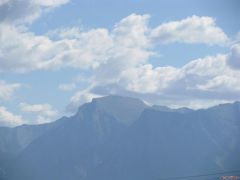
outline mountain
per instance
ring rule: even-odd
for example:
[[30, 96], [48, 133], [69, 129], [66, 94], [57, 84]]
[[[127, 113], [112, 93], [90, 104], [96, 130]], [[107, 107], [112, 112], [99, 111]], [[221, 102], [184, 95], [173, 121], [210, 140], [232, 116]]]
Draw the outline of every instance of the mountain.
[[[50, 180], [54, 179], [63, 180], [104, 180], [108, 179], [115, 180], [131, 180], [136, 179], [140, 180], [165, 178], [179, 176], [208, 173], [230, 170], [237, 170], [240, 166], [240, 158], [239, 154], [240, 150], [240, 103], [226, 104], [200, 110], [180, 109], [173, 110], [166, 107], [148, 106], [140, 100], [127, 97], [111, 96], [101, 98], [93, 99], [93, 101], [80, 107], [76, 115], [69, 118], [45, 125], [34, 126], [36, 132], [42, 132], [35, 135], [28, 133], [24, 134], [21, 139], [26, 139], [28, 140], [8, 162], [7, 166], [4, 166], [4, 180], [14, 180], [18, 179], [31, 180]], [[17, 131], [14, 127], [11, 131]], [[1, 143], [2, 136], [0, 136]]]
[[114, 117], [117, 121], [126, 125], [130, 125], [140, 117], [141, 113], [144, 109], [148, 108], [148, 106], [140, 100], [135, 98], [125, 97], [124, 97], [113, 95], [109, 96], [108, 96], [101, 98], [93, 99], [92, 104], [96, 103], [97, 108], [98, 108], [110, 115], [114, 116]]
[[[207, 112], [194, 112], [187, 114], [157, 111], [151, 110], [145, 110], [140, 118], [127, 132], [118, 144], [114, 150], [114, 156], [105, 155], [108, 159], [112, 157], [112, 161], [106, 167], [100, 168], [98, 177], [105, 175], [105, 179], [115, 179], [116, 174], [123, 179], [136, 179], [140, 180], [149, 179], [154, 179], [170, 177], [175, 177], [199, 174], [204, 174], [239, 169], [240, 165], [240, 143], [239, 139], [240, 135], [240, 128], [239, 111], [235, 118], [231, 118], [232, 122], [225, 122], [231, 119], [227, 119], [222, 116], [211, 111]], [[114, 175], [109, 177], [107, 171], [111, 171]]]
[[158, 110], [157, 111], [172, 112], [186, 113], [187, 112], [194, 111], [194, 110], [184, 107], [183, 108], [179, 108], [175, 109], [164, 106], [154, 105], [153, 104], [152, 109]]
[[22, 125], [14, 128], [4, 127], [0, 127], [0, 179], [3, 174], [5, 174], [5, 170], [4, 170], [8, 163], [9, 162], [21, 153], [21, 151], [27, 147], [30, 143], [42, 135], [46, 132], [56, 127], [62, 123], [64, 121], [68, 119], [67, 117], [63, 117], [57, 121], [56, 122], [38, 125]]

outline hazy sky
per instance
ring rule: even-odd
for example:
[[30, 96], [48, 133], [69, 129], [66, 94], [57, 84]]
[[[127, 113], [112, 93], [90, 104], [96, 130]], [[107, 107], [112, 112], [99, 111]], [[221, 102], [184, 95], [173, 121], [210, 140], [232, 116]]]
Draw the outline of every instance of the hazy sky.
[[138, 97], [151, 104], [167, 105], [173, 107], [186, 106], [194, 108], [200, 108], [222, 103], [240, 100], [240, 0], [159, 0], [155, 1], [143, 0], [123, 0], [119, 1], [99, 0], [0, 0], [0, 125], [14, 126], [25, 123], [40, 123], [52, 121], [64, 115], [74, 113], [79, 106], [95, 97], [111, 94]]

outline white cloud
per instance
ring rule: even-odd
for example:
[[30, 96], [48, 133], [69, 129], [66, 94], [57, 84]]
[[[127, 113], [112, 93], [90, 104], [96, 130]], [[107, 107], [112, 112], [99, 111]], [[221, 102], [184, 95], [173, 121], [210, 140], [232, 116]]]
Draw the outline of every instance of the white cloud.
[[51, 42], [48, 38], [41, 36], [34, 36], [34, 34], [20, 30], [13, 26], [4, 23], [0, 25], [0, 55], [1, 59], [0, 66], [0, 71], [17, 71], [22, 72], [28, 70], [37, 69], [43, 67], [46, 62], [46, 58], [42, 60], [42, 54], [46, 54], [52, 46]]
[[190, 61], [190, 62], [183, 66], [182, 70], [188, 74], [195, 74], [201, 76], [208, 76], [212, 77], [220, 73], [222, 73], [226, 71], [226, 67], [228, 69], [226, 65], [226, 55], [222, 55], [220, 54], [216, 56], [208, 56], [204, 58], [200, 58], [195, 60]]
[[103, 29], [96, 29], [86, 32], [82, 33], [80, 38], [75, 40], [69, 39], [59, 40], [55, 41], [51, 40], [46, 36], [37, 36], [32, 33], [26, 31], [7, 24], [0, 24], [0, 55], [1, 59], [0, 66], [0, 72], [9, 71], [23, 72], [40, 69], [55, 69], [63, 67], [68, 67], [84, 69], [85, 68], [94, 68], [98, 66], [102, 63], [108, 58], [108, 54], [107, 50], [112, 46], [110, 37], [107, 30]]
[[23, 120], [21, 116], [12, 114], [12, 113], [7, 110], [6, 107], [0, 106], [0, 126], [9, 126], [11, 127], [19, 125], [23, 123]]
[[10, 84], [0, 80], [0, 101], [3, 100], [9, 100], [12, 96], [15, 91], [21, 87], [21, 84], [17, 83]]
[[81, 37], [81, 33], [83, 32], [80, 27], [73, 27], [69, 28], [64, 28], [56, 29], [48, 31], [47, 36], [48, 36], [54, 39], [54, 38], [67, 39], [79, 39]]
[[45, 11], [59, 6], [67, 3], [69, 1], [67, 0], [1, 0], [0, 3], [0, 22], [15, 23], [19, 24], [20, 23], [30, 23], [32, 22], [39, 17]]
[[231, 49], [231, 51], [229, 55], [228, 56], [228, 62], [230, 66], [234, 69], [238, 69], [239, 71], [240, 67], [240, 44], [234, 44]]
[[75, 95], [71, 97], [70, 102], [66, 109], [69, 112], [75, 112], [78, 107], [83, 104], [89, 102], [94, 98], [100, 97], [102, 95], [98, 95], [90, 92], [89, 91], [87, 88], [86, 90], [80, 91], [78, 91], [78, 92], [74, 94]]
[[223, 100], [227, 101], [232, 101], [240, 99], [239, 89], [240, 87], [240, 72], [232, 70], [227, 63], [227, 55], [218, 55], [216, 56], [210, 56], [205, 58], [194, 60], [184, 66], [180, 70], [180, 74], [176, 77], [181, 77], [171, 83], [167, 89], [165, 93], [173, 94], [173, 96], [175, 92], [179, 99], [182, 97], [192, 100], [197, 99], [205, 99], [206, 101]]
[[114, 28], [110, 34], [112, 38], [112, 42], [113, 46], [108, 50], [107, 58], [105, 62], [99, 65], [100, 66], [96, 69], [98, 76], [96, 77], [100, 82], [100, 80], [104, 81], [107, 79], [112, 82], [117, 81], [119, 76], [124, 70], [144, 64], [149, 60], [149, 58], [155, 54], [150, 48], [151, 44], [150, 40], [147, 35], [149, 30], [148, 27], [148, 21], [150, 17], [149, 15], [140, 15], [132, 14], [127, 17], [123, 19], [118, 23], [114, 27]]
[[[20, 26], [10, 23], [12, 18], [8, 17], [0, 24], [0, 72], [25, 72], [42, 69], [57, 69], [69, 67], [87, 71], [90, 81], [86, 80], [89, 86], [85, 90], [77, 92], [71, 99], [68, 108], [71, 109], [81, 103], [88, 101], [92, 98], [106, 94], [115, 93], [127, 93], [153, 102], [159, 99], [168, 104], [176, 102], [189, 102], [189, 104], [194, 104], [191, 102], [201, 102], [201, 99], [207, 99], [210, 101], [228, 101], [240, 98], [237, 94], [239, 85], [238, 72], [233, 70], [227, 66], [227, 59], [233, 59], [237, 63], [235, 56], [238, 52], [237, 48], [233, 48], [231, 55], [220, 55], [207, 57], [195, 60], [180, 68], [170, 67], [154, 67], [150, 64], [149, 59], [156, 54], [153, 50], [157, 43], [173, 43], [177, 42], [186, 43], [201, 43], [209, 45], [226, 45], [229, 39], [222, 29], [217, 26], [215, 20], [210, 17], [202, 17], [194, 16], [178, 21], [168, 22], [160, 25], [155, 28], [151, 28], [148, 24], [150, 17], [149, 15], [140, 15], [132, 14], [122, 19], [111, 30], [103, 28], [90, 29], [86, 31], [77, 27], [59, 29], [51, 31], [44, 35], [37, 35], [29, 31], [27, 27], [23, 28]], [[63, 0], [49, 1], [38, 1], [34, 0], [33, 4], [42, 10], [33, 12], [37, 13], [24, 14], [15, 21], [30, 22], [40, 15], [43, 9], [60, 5], [68, 2]], [[37, 114], [39, 121], [50, 117], [53, 110], [50, 106], [40, 105], [31, 105], [22, 103], [20, 106], [23, 111]], [[63, 84], [58, 87], [63, 90], [72, 90], [76, 86], [72, 84]]]
[[[239, 78], [232, 76], [226, 75], [218, 75], [212, 79], [207, 81], [207, 83], [202, 85], [198, 85], [197, 87], [202, 90], [206, 90], [216, 92], [223, 92], [221, 93], [234, 91], [239, 94], [240, 90], [240, 82]], [[239, 72], [239, 76], [240, 78], [240, 74]]]
[[148, 26], [148, 22], [150, 18], [150, 15], [140, 15], [132, 14], [122, 19], [120, 22], [116, 24], [113, 30], [113, 34], [115, 42], [121, 46], [127, 47], [131, 47], [135, 48], [136, 47], [140, 47], [145, 48], [150, 46], [150, 40], [147, 36], [149, 32], [148, 31], [150, 30]]
[[38, 118], [33, 122], [36, 123], [43, 123], [52, 121], [58, 116], [58, 112], [55, 110], [54, 110], [52, 106], [48, 104], [36, 104], [20, 103], [19, 106], [21, 111], [26, 113], [30, 113], [36, 116]]
[[[118, 80], [119, 76], [124, 70], [146, 63], [148, 60], [154, 53], [148, 50], [149, 44], [145, 34], [147, 31], [147, 23], [149, 16], [145, 15], [142, 16], [133, 14], [119, 22], [111, 32], [105, 29], [95, 29], [85, 32], [74, 29], [65, 29], [61, 30], [60, 37], [54, 41], [45, 36], [37, 36], [27, 31], [6, 25], [2, 25], [0, 36], [0, 45], [2, 61], [0, 63], [0, 72], [8, 71], [23, 72], [39, 69], [54, 69], [58, 68], [69, 67], [89, 70], [90, 72], [98, 82], [107, 80], [110, 82], [114, 82]], [[60, 89], [69, 89], [69, 87], [61, 86]], [[134, 33], [138, 29], [137, 36]], [[97, 77], [93, 75], [97, 73]], [[70, 88], [74, 88], [72, 84]], [[74, 33], [73, 36], [69, 34]], [[8, 40], [12, 38], [13, 40]]]
[[103, 79], [109, 75], [114, 81], [120, 72], [126, 69], [147, 63], [150, 57], [157, 54], [152, 50], [156, 45], [156, 41], [165, 42], [203, 43], [221, 45], [225, 44], [228, 39], [222, 30], [216, 26], [215, 21], [210, 17], [201, 17], [195, 16], [179, 21], [166, 23], [152, 29], [148, 25], [150, 15], [140, 15], [132, 14], [117, 23], [112, 30], [104, 29], [92, 29], [84, 31], [77, 27], [58, 29], [50, 32], [45, 35], [36, 35], [24, 28], [6, 23], [0, 24], [0, 55], [1, 59], [0, 66], [0, 71], [12, 71], [23, 72], [41, 69], [55, 69], [69, 67], [73, 68], [93, 70], [99, 72], [99, 79]]
[[164, 67], [159, 67], [153, 68], [152, 64], [147, 64], [134, 68], [128, 69], [124, 71], [119, 82], [124, 88], [125, 86], [127, 90], [136, 92], [147, 93], [152, 93], [160, 91], [168, 86], [169, 82], [176, 79], [176, 78], [179, 74], [179, 70], [176, 68], [170, 66]]
[[[230, 100], [239, 99], [240, 97], [238, 94], [240, 86], [240, 79], [237, 77], [240, 77], [240, 72], [232, 70], [227, 63], [227, 55], [219, 55], [215, 56], [209, 56], [205, 58], [199, 59], [192, 61], [181, 68], [182, 78], [179, 79], [178, 82], [181, 82], [182, 87], [184, 87], [186, 95], [191, 95], [191, 93], [198, 98], [208, 99], [212, 99], [217, 98], [215, 99]], [[178, 91], [182, 92], [180, 87], [175, 87], [177, 92]]]
[[[87, 90], [78, 92], [72, 97], [69, 105], [72, 111], [79, 106], [79, 102], [83, 101], [81, 98], [86, 94], [94, 94], [94, 96], [101, 96], [111, 94], [134, 96], [154, 104], [159, 104], [178, 107], [181, 106], [187, 106], [193, 108], [201, 108], [211, 106], [219, 103], [232, 102], [240, 99], [240, 71], [234, 70], [228, 66], [228, 55], [223, 55], [209, 56], [191, 61], [182, 67], [178, 68], [169, 66], [165, 67], [154, 67], [150, 64], [146, 64], [126, 69], [118, 75], [118, 81], [110, 82], [110, 84], [106, 76], [105, 82], [96, 80], [89, 87]], [[97, 71], [95, 76], [98, 76]]]
[[220, 27], [216, 26], [216, 22], [214, 21], [216, 20], [211, 17], [203, 16], [201, 17], [197, 16], [193, 16], [182, 20], [169, 22], [162, 24], [154, 29], [153, 29], [151, 33], [151, 37], [156, 41], [160, 43], [171, 43], [175, 42], [194, 43], [201, 43], [211, 45], [225, 45], [229, 40], [227, 36]]
[[[124, 89], [131, 92], [143, 94], [142, 95], [144, 99], [145, 94], [156, 94], [160, 95], [167, 96], [171, 99], [176, 100], [175, 98], [179, 99], [184, 98], [209, 99], [213, 99], [232, 100], [240, 98], [240, 94], [237, 95], [239, 91], [240, 85], [240, 72], [232, 70], [228, 65], [227, 60], [228, 55], [218, 55], [214, 56], [209, 56], [191, 61], [182, 67], [178, 68], [173, 67], [169, 66], [163, 67], [154, 67], [150, 64], [146, 64], [124, 70], [119, 77], [119, 80], [115, 82]], [[102, 82], [94, 84], [103, 86]]]

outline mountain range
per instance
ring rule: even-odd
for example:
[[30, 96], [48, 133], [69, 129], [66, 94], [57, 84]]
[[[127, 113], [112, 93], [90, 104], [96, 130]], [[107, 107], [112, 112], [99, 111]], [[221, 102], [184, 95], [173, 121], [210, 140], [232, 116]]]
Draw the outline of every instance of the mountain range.
[[105, 97], [93, 99], [92, 102], [80, 106], [76, 114], [71, 117], [64, 117], [51, 123], [38, 125], [24, 125], [13, 128], [3, 127], [0, 128], [0, 180], [153, 180], [198, 174], [204, 174], [236, 170], [240, 170], [240, 102], [219, 105], [206, 109], [193, 110], [188, 108], [172, 109], [167, 107], [154, 105], [150, 106], [138, 99], [111, 95]]

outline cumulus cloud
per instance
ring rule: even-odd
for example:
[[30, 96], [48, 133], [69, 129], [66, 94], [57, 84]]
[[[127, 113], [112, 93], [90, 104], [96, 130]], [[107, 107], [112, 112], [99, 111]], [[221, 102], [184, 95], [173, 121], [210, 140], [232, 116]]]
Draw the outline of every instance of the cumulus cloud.
[[216, 20], [211, 17], [203, 16], [201, 17], [197, 16], [194, 16], [178, 21], [169, 22], [162, 24], [154, 29], [153, 29], [151, 33], [151, 37], [156, 41], [160, 43], [185, 42], [183, 43], [201, 43], [211, 45], [225, 45], [229, 40], [227, 36], [220, 27], [217, 26], [215, 21]]
[[12, 83], [12, 84], [4, 82], [6, 81], [1, 81], [0, 79], [0, 101], [3, 100], [9, 100], [12, 96], [15, 91], [21, 87], [21, 84], [17, 83]]
[[0, 72], [9, 71], [15, 71], [22, 72], [28, 70], [37, 69], [43, 67], [45, 63], [47, 63], [45, 59], [42, 54], [46, 55], [46, 51], [50, 49], [52, 45], [50, 40], [48, 38], [41, 36], [36, 37], [33, 33], [23, 31], [13, 26], [6, 24], [2, 23], [0, 26], [0, 59], [1, 57], [0, 66]]
[[[157, 103], [161, 102], [167, 105], [178, 102], [193, 104], [193, 102], [200, 102], [204, 99], [212, 100], [210, 102], [225, 101], [230, 101], [234, 99], [239, 99], [239, 80], [235, 77], [239, 77], [239, 72], [235, 71], [228, 66], [229, 61], [237, 67], [238, 48], [234, 46], [230, 55], [218, 55], [194, 60], [182, 67], [178, 68], [169, 66], [165, 67], [154, 67], [148, 60], [157, 54], [154, 50], [158, 43], [201, 43], [209, 45], [226, 45], [229, 39], [222, 29], [216, 25], [215, 18], [194, 16], [181, 20], [164, 23], [152, 28], [148, 24], [150, 19], [150, 15], [142, 15], [132, 14], [124, 18], [114, 25], [113, 29], [99, 28], [84, 30], [77, 27], [57, 29], [43, 35], [37, 35], [32, 32], [26, 27], [19, 26], [14, 22], [29, 23], [35, 19], [46, 9], [58, 6], [67, 2], [66, 0], [39, 1], [35, 0], [25, 7], [33, 6], [40, 10], [33, 10], [35, 14], [25, 9], [26, 13], [18, 16], [15, 21], [13, 17], [3, 15], [10, 12], [2, 11], [0, 18], [2, 21], [0, 28], [0, 72], [25, 72], [44, 69], [59, 69], [68, 67], [82, 70], [86, 70], [90, 80], [87, 80], [88, 88], [78, 92], [71, 98], [68, 109], [72, 110], [80, 104], [90, 100], [91, 98], [109, 94], [131, 95], [142, 98], [148, 101]], [[54, 111], [51, 106], [41, 105], [33, 105], [23, 103], [19, 106], [25, 112], [35, 113], [39, 115], [39, 121], [53, 117]], [[58, 89], [65, 90], [72, 90], [76, 86], [72, 84], [61, 84]], [[1, 2], [1, 7], [10, 5], [14, 0], [6, 0]], [[12, 13], [15, 17], [18, 12]]]
[[158, 67], [154, 68], [151, 64], [146, 64], [135, 68], [133, 68], [125, 70], [122, 74], [119, 83], [121, 86], [126, 87], [127, 90], [136, 92], [147, 93], [152, 93], [157, 92], [167, 87], [169, 82], [175, 79], [179, 74], [179, 70], [176, 68], [170, 66], [162, 67]]
[[0, 106], [0, 126], [9, 126], [11, 127], [19, 125], [23, 123], [23, 120], [21, 116], [17, 115], [15, 115], [7, 110], [6, 107], [2, 106]]
[[63, 67], [70, 67], [83, 69], [98, 66], [101, 61], [104, 61], [106, 53], [105, 52], [108, 47], [109, 41], [108, 31], [100, 29], [92, 30], [88, 32], [81, 34], [81, 38], [78, 40], [73, 40], [67, 39], [55, 41], [50, 40], [47, 36], [35, 36], [34, 34], [6, 24], [0, 24], [0, 56], [1, 60], [0, 65], [0, 72], [8, 71], [23, 72], [34, 70], [43, 69], [55, 69]]
[[48, 104], [36, 104], [20, 103], [19, 106], [21, 111], [26, 113], [30, 113], [36, 116], [38, 118], [33, 122], [36, 123], [44, 123], [52, 121], [57, 117], [58, 113], [56, 110], [54, 110], [52, 106]]
[[[163, 67], [154, 67], [150, 64], [146, 64], [124, 70], [118, 77], [118, 81], [109, 83], [107, 78], [105, 82], [95, 80], [94, 84], [90, 84], [90, 88], [84, 92], [80, 91], [78, 92], [71, 98], [69, 106], [72, 111], [79, 106], [80, 102], [84, 102], [81, 98], [86, 94], [90, 94], [96, 96], [102, 96], [110, 94], [116, 94], [126, 96], [133, 96], [144, 100], [150, 103], [177, 107], [184, 106], [195, 108], [202, 108], [221, 103], [232, 102], [240, 99], [240, 71], [236, 71], [228, 66], [228, 54], [222, 54], [214, 56], [209, 56], [191, 61], [182, 67], [178, 68], [169, 66]], [[94, 75], [98, 77], [98, 74]]]
[[51, 31], [45, 35], [36, 35], [24, 28], [7, 23], [1, 23], [0, 28], [0, 71], [12, 71], [23, 72], [41, 69], [56, 69], [68, 67], [99, 71], [99, 79], [109, 76], [116, 81], [116, 76], [124, 69], [144, 64], [155, 54], [154, 49], [156, 42], [167, 42], [200, 43], [222, 45], [228, 41], [228, 38], [222, 30], [216, 26], [215, 21], [210, 17], [203, 17], [193, 16], [180, 21], [171, 22], [162, 24], [155, 28], [150, 28], [148, 24], [150, 17], [149, 15], [143, 15], [131, 14], [119, 22], [110, 30], [103, 28], [92, 29], [84, 31], [76, 27], [59, 29]]
[[240, 91], [240, 82], [237, 78], [233, 76], [223, 75], [219, 75], [210, 80], [208, 80], [206, 84], [198, 85], [197, 87], [202, 90], [206, 90], [216, 92], [222, 92], [222, 93], [234, 91], [237, 93], [239, 93]]
[[78, 107], [85, 103], [89, 102], [94, 98], [96, 98], [102, 96], [97, 94], [91, 93], [89, 89], [85, 89], [87, 90], [78, 91], [78, 92], [74, 94], [75, 95], [71, 97], [70, 102], [67, 107], [66, 110], [68, 112], [75, 112]]
[[215, 56], [210, 56], [205, 58], [194, 60], [184, 66], [180, 69], [180, 73], [177, 80], [173, 81], [166, 90], [166, 92], [174, 94], [175, 93], [180, 97], [191, 99], [203, 99], [211, 101], [212, 100], [226, 100], [233, 101], [237, 99], [240, 99], [239, 90], [240, 85], [240, 81], [238, 77], [240, 77], [240, 72], [234, 71], [228, 66], [227, 61], [227, 55], [219, 55]]
[[228, 62], [229, 64], [232, 68], [237, 70], [238, 69], [239, 71], [240, 67], [240, 44], [236, 44], [232, 46], [231, 51], [228, 57]]
[[45, 11], [59, 6], [67, 3], [69, 1], [67, 0], [1, 0], [0, 3], [0, 22], [15, 23], [19, 24], [20, 23], [30, 23], [34, 21], [37, 18]]
[[150, 18], [150, 15], [146, 14], [147, 15], [142, 15], [132, 14], [124, 18], [119, 22], [116, 24], [113, 30], [113, 33], [115, 41], [120, 45], [126, 47], [131, 47], [135, 48], [136, 46], [139, 47], [145, 48], [150, 46], [150, 40], [147, 36], [150, 30], [148, 26], [148, 22]]

